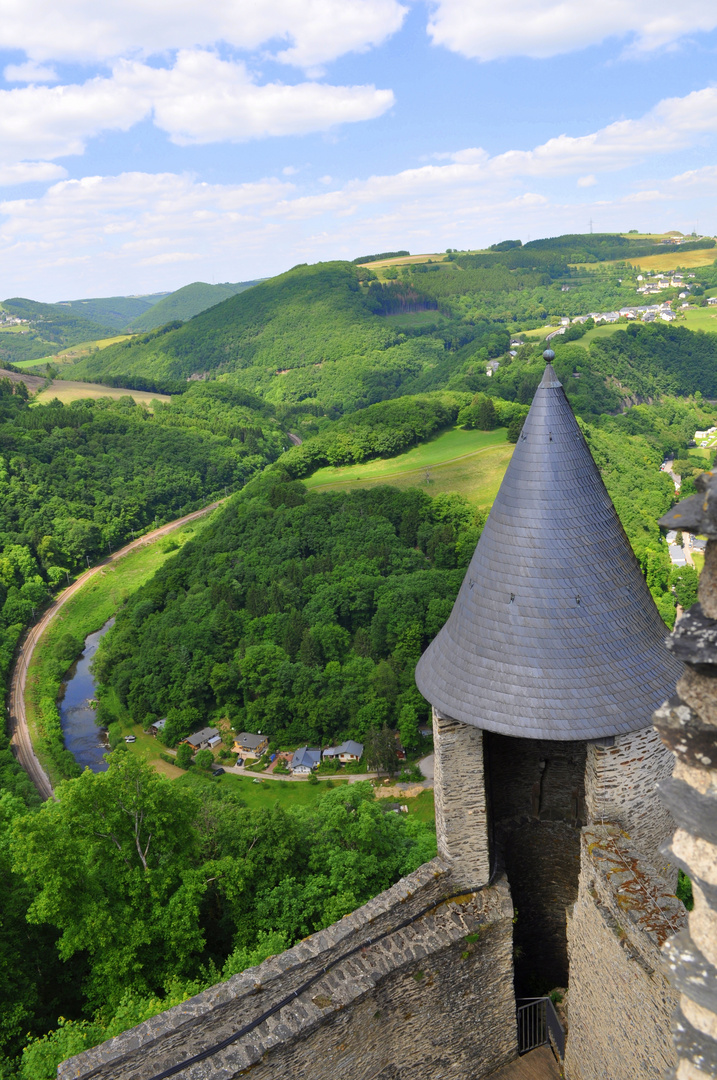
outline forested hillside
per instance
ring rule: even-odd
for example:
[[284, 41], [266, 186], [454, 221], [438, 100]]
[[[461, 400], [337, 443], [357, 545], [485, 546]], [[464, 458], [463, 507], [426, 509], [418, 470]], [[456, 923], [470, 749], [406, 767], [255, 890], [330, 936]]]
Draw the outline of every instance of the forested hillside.
[[232, 296], [241, 293], [257, 283], [253, 281], [233, 283], [209, 284], [203, 282], [195, 282], [181, 288], [165, 296], [146, 311], [124, 325], [133, 332], [143, 332], [155, 329], [175, 320], [184, 321]]
[[[409, 750], [420, 746], [419, 726], [429, 713], [414, 684], [415, 662], [448, 615], [484, 523], [484, 514], [460, 495], [385, 486], [320, 495], [300, 482], [316, 469], [395, 455], [456, 425], [506, 429], [514, 442], [544, 369], [542, 341], [511, 345], [521, 328], [635, 299], [636, 276], [625, 260], [657, 249], [651, 240], [595, 235], [499, 244], [483, 253], [450, 252], [444, 261], [385, 267], [338, 262], [299, 267], [230, 297], [182, 324], [176, 321], [95, 354], [70, 368], [71, 378], [109, 379], [116, 385], [177, 393], [170, 403], [140, 408], [130, 397], [32, 405], [23, 385], [0, 380], [0, 675], [5, 681], [22, 629], [63, 579], [132, 535], [229, 493], [227, 505], [123, 605], [96, 658], [100, 721], [169, 719], [162, 738], [170, 745], [197, 728], [227, 718], [235, 729], [267, 733], [275, 747], [357, 738], [365, 742], [395, 729]], [[432, 828], [380, 810], [368, 785], [343, 786], [304, 808], [253, 811], [224, 786], [163, 778], [122, 747], [112, 754], [107, 773], [70, 778], [41, 810], [33, 789], [0, 739], [0, 1080], [50, 1080], [60, 1059], [103, 1040], [341, 917], [435, 853]], [[584, 326], [555, 341], [556, 367], [666, 624], [695, 591], [694, 572], [673, 568], [656, 521], [674, 502], [674, 486], [659, 466], [667, 454], [682, 456], [683, 493], [690, 492], [700, 459], [685, 457], [695, 429], [716, 423], [717, 409], [703, 399], [717, 396], [717, 336], [666, 325], [629, 326], [583, 347]], [[76, 311], [18, 301], [37, 323], [36, 334], [96, 336]], [[54, 658], [59, 678], [77, 653], [78, 641], [61, 640]], [[55, 732], [54, 753], [65, 777], [77, 771]], [[144, 815], [142, 844], [135, 838], [126, 806]]]
[[14, 298], [0, 302], [0, 312], [26, 321], [23, 325], [0, 331], [0, 363], [4, 364], [44, 357], [70, 346], [110, 336], [112, 332], [107, 327], [61, 307], [20, 298]]
[[60, 301], [52, 306], [117, 331], [122, 331], [133, 321], [146, 312], [169, 294], [160, 292], [154, 294], [139, 296], [123, 296], [100, 298], [89, 298], [71, 301]]

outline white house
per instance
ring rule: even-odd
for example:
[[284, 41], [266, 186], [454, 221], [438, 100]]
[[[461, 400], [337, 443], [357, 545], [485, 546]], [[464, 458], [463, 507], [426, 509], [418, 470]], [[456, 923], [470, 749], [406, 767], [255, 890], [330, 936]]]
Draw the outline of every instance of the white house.
[[327, 748], [323, 751], [323, 760], [338, 760], [343, 763], [352, 762], [358, 762], [363, 754], [364, 748], [363, 744], [351, 740], [347, 740], [338, 746]]

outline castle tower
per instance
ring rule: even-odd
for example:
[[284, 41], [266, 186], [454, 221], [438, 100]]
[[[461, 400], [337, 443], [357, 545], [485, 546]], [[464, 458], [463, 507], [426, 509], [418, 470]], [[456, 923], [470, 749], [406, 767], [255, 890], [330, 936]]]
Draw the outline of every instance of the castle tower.
[[565, 911], [577, 896], [580, 827], [603, 820], [618, 823], [655, 868], [666, 870], [659, 848], [674, 827], [656, 792], [656, 783], [670, 772], [671, 762], [650, 724], [652, 711], [672, 692], [682, 668], [664, 648], [665, 629], [589, 449], [550, 361], [555, 355], [548, 350], [546, 368], [507, 471], [448, 621], [423, 655], [416, 670], [417, 687], [434, 708], [436, 816], [439, 852], [452, 863], [456, 878], [473, 888], [486, 884], [497, 869], [506, 869], [516, 908], [516, 985], [519, 993], [539, 993], [568, 981]]

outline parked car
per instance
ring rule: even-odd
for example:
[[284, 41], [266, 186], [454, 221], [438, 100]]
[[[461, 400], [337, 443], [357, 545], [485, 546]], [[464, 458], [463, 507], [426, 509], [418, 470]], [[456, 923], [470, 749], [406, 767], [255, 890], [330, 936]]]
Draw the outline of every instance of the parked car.
[[124, 739], [125, 743], [130, 744], [136, 742], [136, 736], [134, 735], [129, 735], [124, 737]]
[[221, 766], [216, 768], [212, 769], [212, 777], [218, 777], [225, 774], [225, 770]]

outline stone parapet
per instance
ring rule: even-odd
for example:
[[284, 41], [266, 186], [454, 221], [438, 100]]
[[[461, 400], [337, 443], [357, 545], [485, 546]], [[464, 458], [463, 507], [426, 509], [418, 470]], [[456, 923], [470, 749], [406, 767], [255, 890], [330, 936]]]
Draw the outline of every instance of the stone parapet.
[[661, 850], [674, 830], [674, 822], [658, 791], [658, 784], [672, 774], [673, 761], [653, 727], [647, 728], [588, 746], [585, 779], [585, 797], [590, 823], [616, 822], [629, 836], [632, 843], [652, 865], [673, 883], [677, 872]]
[[661, 944], [686, 925], [685, 908], [617, 825], [591, 825], [582, 832], [581, 869], [578, 898], [568, 918], [568, 940], [570, 960], [569, 1027], [565, 1063], [566, 1078], [575, 1080], [660, 1080], [677, 1061], [670, 1033], [670, 1017], [677, 1003], [677, 994], [668, 981], [660, 951]]
[[434, 757], [434, 784], [437, 840], [439, 853], [451, 867], [454, 879], [467, 887], [478, 888], [490, 881], [491, 871], [488, 831], [483, 743], [483, 733], [480, 729], [444, 716], [433, 708]]
[[513, 908], [505, 879], [483, 890], [443, 899], [456, 890], [444, 864], [437, 858], [338, 923], [279, 955], [103, 1044], [61, 1064], [59, 1080], [155, 1080], [170, 1070], [182, 1080], [230, 1080], [250, 1068], [258, 1080], [311, 1076], [313, 1080], [335, 1080], [335, 1076], [429, 1080], [449, 1070], [451, 1075], [476, 1080], [517, 1055], [511, 964]]
[[670, 528], [670, 523], [708, 536], [704, 566], [699, 583], [699, 600], [676, 627], [667, 645], [687, 666], [677, 686], [677, 693], [654, 714], [653, 722], [667, 749], [675, 756], [673, 778], [660, 788], [678, 827], [668, 849], [671, 856], [691, 880], [694, 904], [688, 918], [688, 928], [664, 945], [669, 974], [681, 999], [674, 1020], [675, 1049], [678, 1060], [673, 1076], [680, 1080], [717, 1079], [717, 475], [711, 471], [697, 478], [698, 494], [679, 503], [659, 524]]

